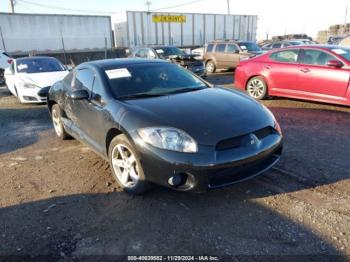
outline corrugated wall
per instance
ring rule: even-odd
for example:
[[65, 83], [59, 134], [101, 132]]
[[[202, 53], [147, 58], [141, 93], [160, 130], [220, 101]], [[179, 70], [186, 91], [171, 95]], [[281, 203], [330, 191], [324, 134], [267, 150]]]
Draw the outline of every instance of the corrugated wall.
[[[126, 32], [122, 30], [117, 31], [117, 28], [122, 28], [125, 23], [119, 23], [115, 25], [115, 29], [116, 43], [124, 47], [130, 47], [144, 45], [164, 45], [187, 46], [197, 46], [204, 45], [206, 42], [217, 39], [225, 39], [256, 40], [257, 16], [253, 15], [231, 15], [209, 14], [201, 14], [152, 12], [141, 12], [127, 11]], [[185, 16], [187, 21], [183, 23], [167, 22], [163, 22], [155, 23], [151, 20], [153, 15], [160, 15]]]
[[107, 38], [107, 48], [111, 48], [112, 44], [111, 33], [111, 18], [104, 16], [86, 16], [64, 15], [42, 15], [20, 14], [10, 14], [0, 13], [0, 25], [2, 34], [0, 36], [0, 48], [4, 49], [8, 52], [48, 51], [53, 51], [62, 50], [64, 44], [66, 51], [75, 50], [84, 50], [105, 49], [105, 41]]

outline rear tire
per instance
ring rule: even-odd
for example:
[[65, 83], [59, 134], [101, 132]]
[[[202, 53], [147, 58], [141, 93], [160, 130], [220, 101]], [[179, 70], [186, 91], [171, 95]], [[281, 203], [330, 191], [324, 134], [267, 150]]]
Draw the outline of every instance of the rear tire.
[[151, 187], [147, 181], [140, 161], [137, 153], [133, 145], [129, 141], [125, 135], [122, 134], [115, 137], [111, 142], [109, 148], [109, 161], [111, 168], [112, 173], [115, 179], [120, 186], [123, 190], [123, 191], [133, 195], [139, 195], [147, 191]]
[[251, 78], [248, 82], [246, 86], [246, 91], [249, 96], [253, 98], [258, 100], [262, 100], [266, 98], [268, 94], [268, 91], [267, 84], [264, 78], [260, 76], [256, 76], [256, 77]]
[[216, 67], [215, 63], [211, 60], [209, 60], [208, 62], [207, 60], [206, 67], [206, 71], [209, 73], [215, 73], [216, 69]]
[[61, 140], [65, 140], [71, 137], [70, 136], [66, 131], [65, 131], [62, 119], [62, 112], [58, 104], [55, 104], [52, 106], [51, 113], [52, 120], [56, 134]]

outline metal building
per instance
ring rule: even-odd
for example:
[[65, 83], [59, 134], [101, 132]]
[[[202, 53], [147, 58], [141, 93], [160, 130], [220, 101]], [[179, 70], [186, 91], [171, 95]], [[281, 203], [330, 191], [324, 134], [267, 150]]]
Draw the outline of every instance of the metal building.
[[173, 45], [183, 47], [203, 46], [206, 42], [217, 39], [234, 39], [255, 41], [256, 37], [257, 21], [258, 19], [256, 15], [234, 15], [212, 14], [178, 13], [150, 12], [146, 12], [126, 11], [127, 21], [114, 24], [115, 40], [116, 47], [130, 47], [142, 45]]

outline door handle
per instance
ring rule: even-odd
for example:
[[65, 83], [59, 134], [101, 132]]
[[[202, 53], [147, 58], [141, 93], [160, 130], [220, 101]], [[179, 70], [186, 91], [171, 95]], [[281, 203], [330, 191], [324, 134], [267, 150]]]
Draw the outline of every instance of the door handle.
[[310, 69], [306, 68], [303, 68], [299, 70], [302, 71], [300, 72], [306, 73], [310, 72]]
[[267, 69], [271, 69], [271, 65], [265, 65], [264, 67]]

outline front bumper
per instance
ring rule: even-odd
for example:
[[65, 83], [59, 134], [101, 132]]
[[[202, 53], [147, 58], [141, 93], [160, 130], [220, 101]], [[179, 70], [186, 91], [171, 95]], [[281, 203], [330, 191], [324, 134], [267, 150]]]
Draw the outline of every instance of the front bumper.
[[194, 67], [190, 67], [188, 68], [190, 71], [198, 76], [203, 77], [201, 78], [206, 77], [207, 73], [206, 74], [206, 70], [204, 66], [196, 66]]
[[[199, 152], [194, 154], [190, 154], [168, 151], [155, 148], [149, 145], [137, 145], [141, 161], [145, 175], [148, 181], [181, 191], [189, 191], [202, 192], [212, 188], [216, 188], [229, 185], [249, 179], [268, 171], [271, 167], [277, 163], [280, 158], [282, 151], [282, 136], [278, 134], [274, 134], [262, 140], [259, 145], [253, 145], [215, 152], [215, 148], [207, 146], [199, 146]], [[178, 185], [171, 185], [169, 181], [175, 177], [179, 177], [183, 181]]]
[[19, 93], [18, 93], [20, 101], [23, 103], [45, 103], [47, 100], [47, 95], [50, 88], [51, 87], [45, 87], [38, 89], [39, 88], [35, 88], [21, 89]]

